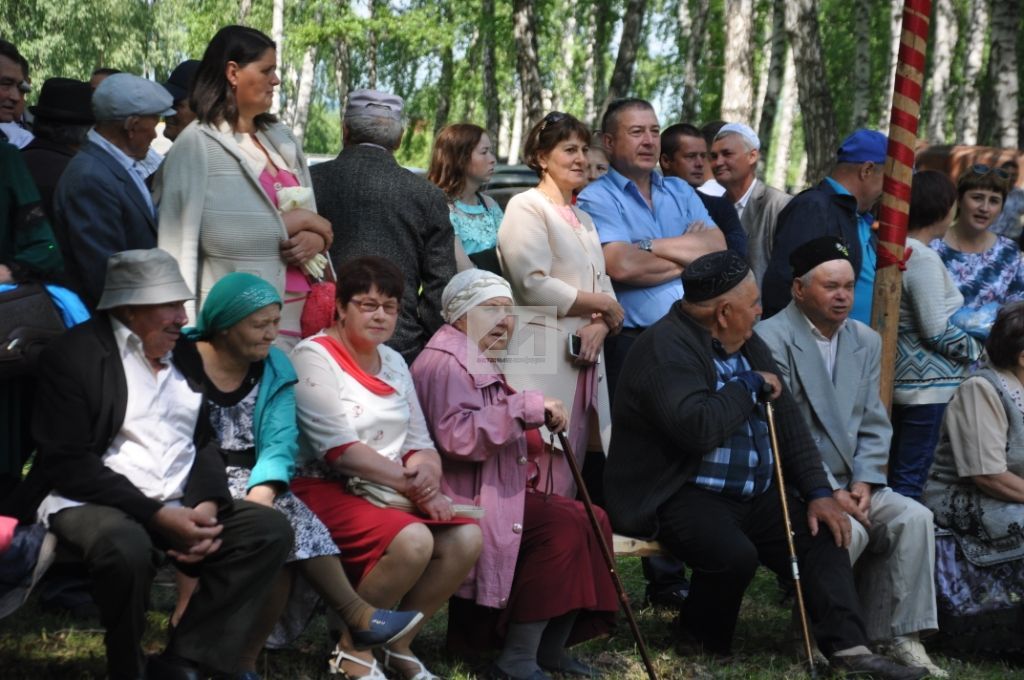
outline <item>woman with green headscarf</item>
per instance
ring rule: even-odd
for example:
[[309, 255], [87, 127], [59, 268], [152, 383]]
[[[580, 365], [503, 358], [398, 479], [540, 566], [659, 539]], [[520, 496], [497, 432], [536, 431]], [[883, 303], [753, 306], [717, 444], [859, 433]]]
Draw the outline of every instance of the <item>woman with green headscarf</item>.
[[[341, 566], [339, 552], [326, 527], [304, 503], [288, 491], [298, 447], [294, 392], [297, 377], [285, 353], [273, 346], [281, 316], [281, 299], [273, 286], [255, 275], [238, 272], [225, 276], [215, 284], [204, 301], [196, 326], [184, 330], [186, 337], [196, 341], [195, 366], [182, 366], [189, 379], [203, 386], [210, 434], [225, 458], [229, 486], [234, 497], [277, 508], [290, 519], [295, 535], [293, 550], [269, 596], [262, 615], [254, 623], [239, 667], [255, 676], [256, 658], [286, 606], [296, 572], [302, 575], [326, 603], [338, 613], [348, 628], [338, 645], [348, 651], [349, 662], [371, 670], [370, 675], [354, 675], [350, 677], [373, 677], [374, 662], [370, 653], [355, 651], [381, 645], [403, 635], [423, 617], [419, 612], [377, 610], [356, 595]], [[188, 600], [187, 587], [182, 589], [176, 616], [180, 616]]]

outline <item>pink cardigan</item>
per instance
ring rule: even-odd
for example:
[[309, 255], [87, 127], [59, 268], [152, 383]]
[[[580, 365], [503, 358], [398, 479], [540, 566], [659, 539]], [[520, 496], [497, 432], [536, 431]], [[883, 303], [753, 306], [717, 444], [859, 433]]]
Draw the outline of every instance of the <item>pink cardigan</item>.
[[462, 332], [446, 323], [430, 340], [412, 366], [412, 376], [430, 431], [443, 462], [443, 491], [458, 502], [475, 503], [485, 508], [485, 515], [480, 524], [483, 535], [483, 549], [477, 564], [455, 594], [487, 607], [504, 608], [511, 589], [521, 538], [528, 468], [526, 430], [540, 427], [544, 421], [543, 394], [534, 390], [516, 392], [507, 385], [502, 374], [472, 374], [467, 370], [468, 338]]

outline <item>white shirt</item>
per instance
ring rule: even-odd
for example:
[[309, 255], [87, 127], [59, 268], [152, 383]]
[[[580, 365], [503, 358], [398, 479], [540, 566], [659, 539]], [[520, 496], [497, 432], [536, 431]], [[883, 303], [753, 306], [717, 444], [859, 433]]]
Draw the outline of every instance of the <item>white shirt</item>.
[[33, 133], [25, 129], [15, 122], [10, 122], [6, 123], [0, 123], [0, 129], [8, 138], [8, 142], [21, 150], [34, 140]]
[[[141, 339], [126, 326], [111, 318], [115, 339], [124, 368], [127, 387], [127, 405], [123, 425], [102, 457], [104, 465], [127, 478], [147, 497], [170, 505], [179, 505], [195, 458], [193, 436], [203, 396], [191, 390], [183, 374], [170, 362], [170, 352], [160, 360], [164, 367], [155, 374], [143, 350]], [[63, 509], [83, 505], [52, 492], [39, 507], [39, 519], [45, 523], [51, 515]]]
[[146, 160], [139, 161], [130, 157], [120, 149], [93, 129], [90, 129], [87, 135], [88, 140], [96, 144], [113, 157], [127, 172], [156, 218], [156, 214], [152, 197], [145, 181], [154, 170], [147, 161], [151, 158], [148, 154]]
[[742, 218], [743, 212], [749, 201], [753, 191], [759, 180], [755, 177], [745, 193], [734, 205], [738, 215]]
[[828, 338], [823, 335], [811, 321], [804, 316], [809, 326], [823, 360], [830, 381], [834, 381], [834, 371], [838, 347], [838, 338], [841, 331], [847, 323], [845, 319], [836, 330], [832, 337]]
[[713, 178], [711, 178], [704, 182], [697, 190], [704, 194], [710, 196], [718, 197], [724, 195], [726, 191], [724, 187]]

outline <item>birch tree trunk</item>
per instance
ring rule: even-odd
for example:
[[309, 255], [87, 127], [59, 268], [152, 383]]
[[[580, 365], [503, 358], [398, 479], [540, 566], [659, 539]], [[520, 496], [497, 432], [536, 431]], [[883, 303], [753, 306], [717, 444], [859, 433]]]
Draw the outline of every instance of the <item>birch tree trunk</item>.
[[753, 13], [753, 0], [726, 0], [725, 5], [726, 18], [723, 92], [721, 110], [721, 117], [728, 122], [740, 122], [748, 124], [752, 123], [752, 111], [753, 81], [752, 75]]
[[943, 144], [946, 140], [946, 123], [948, 116], [950, 79], [953, 59], [957, 40], [958, 27], [952, 0], [936, 0], [933, 11], [934, 21], [934, 48], [929, 50], [932, 56], [929, 103], [925, 134], [928, 141], [934, 144]]
[[603, 116], [604, 106], [607, 90], [607, 70], [605, 57], [614, 23], [614, 19], [611, 13], [610, 2], [606, 0], [593, 0], [595, 16], [595, 42], [594, 46], [595, 62], [593, 75], [594, 97], [594, 104], [595, 108], [600, 102], [601, 110], [595, 110], [595, 124], [598, 117]]
[[[532, 0], [513, 0], [513, 22], [516, 47], [517, 70], [520, 82], [523, 113], [526, 127], [530, 128], [543, 117], [543, 95], [539, 69], [535, 19]], [[514, 148], [510, 153], [515, 153], [518, 158], [519, 148]]]
[[[284, 80], [284, 74], [282, 68], [282, 59], [284, 51], [284, 0], [273, 0], [272, 13], [272, 21], [271, 38], [274, 42], [276, 46], [276, 70], [280, 77]], [[281, 102], [282, 88], [279, 86], [272, 103], [270, 113], [276, 115], [280, 112], [281, 106]]]
[[452, 41], [450, 37], [454, 35], [451, 16], [451, 9], [449, 3], [441, 3], [439, 7], [442, 20], [442, 25], [446, 27], [446, 33], [450, 39], [446, 39], [441, 51], [441, 62], [442, 66], [438, 86], [438, 101], [435, 114], [434, 133], [435, 137], [447, 123], [451, 104], [451, 95], [453, 87], [454, 71], [454, 59]]
[[699, 95], [698, 88], [698, 74], [704, 51], [708, 18], [710, 10], [710, 0], [678, 0], [677, 19], [680, 28], [678, 54], [685, 54], [682, 70], [681, 84], [683, 88], [680, 115], [682, 120], [691, 122], [697, 120]]
[[963, 85], [960, 93], [959, 104], [955, 110], [956, 143], [975, 145], [978, 141], [980, 101], [980, 77], [983, 71], [983, 64], [985, 41], [984, 36], [988, 35], [989, 21], [988, 0], [974, 0], [971, 4], [967, 31], [966, 50], [964, 64]]
[[787, 3], [786, 24], [793, 56], [807, 159], [806, 182], [811, 185], [821, 180], [830, 170], [835, 158], [835, 151], [838, 143], [832, 98], [824, 70], [818, 16], [815, 0], [791, 0]]
[[496, 73], [496, 56], [495, 15], [494, 0], [482, 0], [481, 9], [483, 80], [483, 91], [485, 103], [486, 119], [486, 129], [492, 134], [497, 134], [500, 123], [500, 104], [498, 92]]
[[343, 38], [339, 38], [335, 45], [335, 82], [339, 105], [339, 115], [343, 123], [344, 115], [347, 104], [347, 98], [349, 90], [349, 78], [350, 60], [348, 46]]
[[1019, 142], [1018, 134], [1019, 88], [1017, 38], [1021, 25], [1021, 0], [999, 0], [992, 5], [991, 26], [991, 49], [989, 61], [989, 79], [993, 89], [993, 100], [994, 122], [992, 138], [994, 145], [1014, 149], [1018, 148]]
[[523, 132], [524, 105], [522, 97], [515, 97], [515, 107], [512, 119], [512, 125], [508, 153], [508, 165], [517, 165], [520, 161], [520, 155], [522, 142]]
[[885, 79], [880, 83], [883, 87], [883, 98], [878, 120], [878, 129], [887, 134], [890, 119], [894, 85], [902, 27], [903, 0], [890, 0], [889, 49], [889, 58], [888, 67]]
[[787, 54], [782, 79], [783, 83], [780, 98], [782, 103], [778, 118], [778, 132], [776, 142], [770, 149], [774, 156], [769, 184], [782, 190], [786, 187], [790, 158], [789, 154], [792, 145], [795, 113], [798, 106], [797, 87], [795, 80], [795, 70], [793, 54], [791, 49]]
[[628, 0], [624, 9], [622, 25], [622, 32], [617, 56], [611, 79], [604, 103], [604, 109], [613, 100], [627, 95], [632, 87], [633, 72], [638, 52], [647, 4], [647, 0]]
[[[382, 36], [378, 34], [374, 24], [371, 24], [371, 28], [368, 32], [367, 39], [367, 55], [366, 53], [368, 89], [377, 89], [378, 73], [378, 46]], [[385, 0], [371, 0], [370, 5], [370, 17], [372, 21], [378, 18], [380, 11], [386, 4]]]
[[294, 111], [291, 123], [292, 130], [298, 141], [301, 149], [304, 138], [312, 97], [317, 57], [317, 49], [316, 45], [310, 45], [305, 51], [297, 88]]
[[857, 35], [854, 48], [853, 83], [853, 127], [858, 128], [865, 127], [868, 122], [870, 106], [870, 95], [872, 86], [871, 77], [871, 24], [870, 10], [871, 0], [854, 0], [855, 31]]
[[[596, 46], [585, 51], [582, 82], [583, 90], [583, 106], [584, 110], [583, 121], [592, 129], [597, 128], [595, 97], [594, 78]], [[596, 35], [596, 16], [598, 12], [598, 3], [591, 3], [590, 9], [586, 15], [586, 22], [583, 35], [592, 36]]]
[[562, 109], [562, 93], [568, 94], [575, 88], [571, 80], [575, 62], [575, 56], [577, 23], [576, 16], [578, 1], [574, 0], [566, 0], [564, 7], [564, 25], [559, 52], [562, 58], [556, 60], [554, 64], [554, 76], [553, 89], [551, 93], [550, 110], [558, 110]]
[[[761, 145], [761, 157], [764, 163], [767, 163], [771, 149], [771, 139], [774, 128], [779, 99], [783, 84], [790, 82], [784, 79], [784, 70], [788, 68], [792, 61], [792, 57], [788, 56], [784, 0], [774, 0], [772, 7], [771, 42], [771, 49], [765, 81], [764, 92], [757, 129]], [[788, 78], [793, 78], [791, 69]]]
[[238, 22], [241, 26], [246, 24], [246, 20], [251, 10], [252, 4], [252, 0], [241, 0], [239, 7], [239, 17]]

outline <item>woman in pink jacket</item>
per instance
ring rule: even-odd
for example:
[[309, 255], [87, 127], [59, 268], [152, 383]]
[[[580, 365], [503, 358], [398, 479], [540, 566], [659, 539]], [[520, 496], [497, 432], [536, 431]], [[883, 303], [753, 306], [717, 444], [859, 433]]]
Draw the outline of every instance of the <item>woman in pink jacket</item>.
[[[444, 492], [459, 502], [478, 504], [486, 510], [481, 523], [484, 545], [479, 560], [451, 601], [448, 640], [454, 651], [500, 646], [501, 652], [487, 677], [538, 680], [550, 677], [544, 671], [590, 675], [594, 670], [566, 654], [565, 647], [607, 631], [617, 608], [617, 597], [581, 503], [545, 492], [551, 473], [540, 469], [534, 459], [544, 447], [539, 428], [544, 424], [553, 433], [564, 431], [568, 415], [562, 402], [532, 390], [517, 392], [508, 386], [497, 356], [509, 345], [515, 326], [511, 289], [505, 280], [481, 269], [462, 271], [450, 281], [442, 296], [443, 314], [448, 323], [435, 334], [412, 366], [412, 373], [430, 431], [442, 457]], [[597, 509], [609, 541], [612, 532], [603, 511]]]

